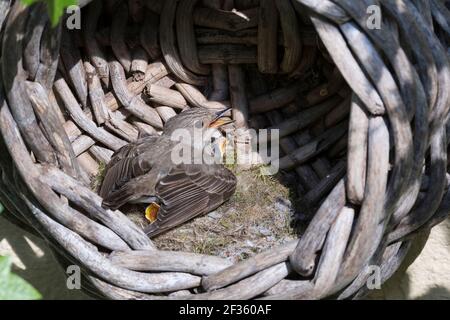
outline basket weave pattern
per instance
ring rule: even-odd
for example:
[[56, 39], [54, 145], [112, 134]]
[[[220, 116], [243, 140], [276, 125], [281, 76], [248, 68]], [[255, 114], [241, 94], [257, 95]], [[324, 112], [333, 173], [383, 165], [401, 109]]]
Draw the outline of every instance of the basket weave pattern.
[[[280, 299], [360, 298], [369, 292], [366, 283], [371, 274], [369, 266], [380, 266], [382, 283], [400, 267], [415, 235], [434, 226], [446, 218], [450, 210], [450, 193], [447, 187], [447, 121], [450, 104], [449, 26], [450, 12], [444, 1], [380, 0], [263, 0], [207, 1], [187, 0], [143, 1], [145, 8], [137, 1], [96, 1], [82, 1], [82, 28], [75, 36], [60, 26], [51, 29], [42, 5], [25, 7], [18, 1], [2, 1], [0, 5], [0, 24], [2, 36], [0, 94], [0, 200], [8, 210], [7, 218], [47, 240], [63, 266], [74, 264], [82, 266], [84, 290], [101, 297], [116, 299], [249, 299], [253, 298]], [[108, 162], [114, 152], [143, 133], [158, 134], [166, 120], [187, 106], [218, 109], [231, 105], [236, 127], [280, 128], [281, 169], [296, 172], [304, 204], [314, 210], [307, 228], [299, 239], [233, 264], [219, 257], [183, 252], [161, 251], [123, 212], [107, 210], [101, 206], [102, 199], [89, 187], [89, 179], [98, 169], [98, 162]], [[298, 80], [318, 58], [326, 62], [327, 81], [317, 86], [298, 102], [301, 80], [273, 88], [253, 83], [253, 92], [247, 92], [244, 70], [255, 69], [265, 74], [286, 75]], [[367, 22], [367, 8], [373, 5], [381, 8], [383, 17], [381, 29], [371, 29]], [[97, 29], [102, 14], [112, 18], [105, 29]], [[139, 26], [138, 37], [127, 33], [127, 25]]]

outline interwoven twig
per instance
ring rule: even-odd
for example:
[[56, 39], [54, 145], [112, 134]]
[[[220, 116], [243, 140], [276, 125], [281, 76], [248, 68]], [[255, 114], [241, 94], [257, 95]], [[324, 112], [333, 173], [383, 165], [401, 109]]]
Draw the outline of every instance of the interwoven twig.
[[[17, 1], [0, 1], [0, 27], [2, 32], [0, 104], [0, 200], [8, 210], [8, 219], [46, 239], [63, 265], [74, 264], [82, 265], [84, 290], [102, 297], [117, 299], [248, 299], [252, 298], [277, 299], [361, 298], [367, 293], [368, 265], [379, 265], [384, 283], [401, 264], [415, 235], [441, 222], [450, 213], [450, 194], [447, 183], [447, 121], [450, 105], [449, 25], [450, 13], [446, 1], [374, 0], [290, 0], [228, 1], [220, 8], [220, 1], [175, 0], [129, 1], [82, 1], [82, 29], [74, 34], [61, 26], [52, 29], [41, 4], [25, 7]], [[114, 151], [143, 134], [158, 134], [168, 119], [187, 107], [220, 109], [231, 105], [236, 128], [280, 128], [281, 169], [294, 171], [304, 206], [313, 212], [308, 227], [298, 240], [253, 256], [234, 265], [222, 258], [192, 253], [159, 251], [144, 233], [121, 212], [103, 209], [102, 200], [89, 186], [90, 177], [97, 172], [99, 162], [108, 162]], [[302, 80], [316, 64], [327, 78], [307, 93]], [[371, 30], [367, 23], [367, 8], [372, 5], [380, 6], [383, 14], [382, 29]], [[286, 85], [272, 87], [260, 74], [282, 75], [292, 80]], [[300, 280], [285, 280], [291, 273], [298, 273]]]

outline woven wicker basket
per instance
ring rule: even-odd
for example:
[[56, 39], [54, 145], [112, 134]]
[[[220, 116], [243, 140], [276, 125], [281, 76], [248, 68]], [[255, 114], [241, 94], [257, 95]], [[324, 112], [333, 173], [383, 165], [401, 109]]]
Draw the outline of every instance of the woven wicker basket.
[[[280, 299], [361, 298], [369, 291], [366, 284], [373, 271], [369, 266], [379, 266], [383, 283], [397, 270], [417, 233], [429, 229], [444, 219], [450, 211], [450, 194], [447, 190], [447, 117], [450, 105], [449, 30], [450, 13], [444, 1], [396, 0], [252, 0], [210, 1], [185, 0], [145, 1], [81, 1], [82, 30], [69, 32], [62, 26], [51, 28], [41, 4], [25, 7], [18, 1], [1, 1], [0, 22], [2, 38], [0, 129], [0, 200], [8, 210], [7, 219], [46, 239], [63, 266], [75, 264], [82, 267], [84, 290], [98, 296], [115, 299], [164, 299], [181, 297], [188, 299]], [[237, 126], [280, 128], [281, 146], [285, 155], [280, 161], [282, 169], [295, 171], [305, 206], [315, 208], [306, 230], [298, 240], [256, 255], [233, 265], [221, 258], [185, 252], [158, 251], [150, 240], [123, 212], [102, 209], [100, 197], [88, 187], [89, 175], [95, 174], [98, 162], [107, 162], [116, 150], [142, 133], [154, 134], [168, 118], [186, 106], [213, 108], [229, 104]], [[248, 84], [245, 77], [247, 71], [298, 80], [277, 86]], [[313, 64], [322, 66], [325, 80], [299, 97], [305, 76]], [[381, 7], [382, 27], [373, 29], [367, 19]], [[151, 102], [140, 99], [145, 87]]]

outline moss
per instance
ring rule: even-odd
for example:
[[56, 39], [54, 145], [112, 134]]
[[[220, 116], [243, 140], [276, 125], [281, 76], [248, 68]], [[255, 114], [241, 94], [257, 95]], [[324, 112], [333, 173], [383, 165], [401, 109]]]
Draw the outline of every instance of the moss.
[[104, 178], [106, 173], [106, 165], [104, 162], [100, 162], [99, 164], [98, 171], [97, 175], [94, 176], [91, 181], [91, 189], [97, 192], [99, 191]]

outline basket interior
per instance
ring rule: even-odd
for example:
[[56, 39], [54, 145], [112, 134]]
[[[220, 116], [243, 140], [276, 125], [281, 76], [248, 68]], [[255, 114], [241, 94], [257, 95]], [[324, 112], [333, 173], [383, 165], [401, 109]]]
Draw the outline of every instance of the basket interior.
[[[94, 287], [107, 297], [144, 299], [153, 298], [149, 293], [198, 294], [207, 298], [254, 298], [262, 295], [276, 298], [323, 298], [340, 292], [340, 299], [366, 294], [367, 266], [370, 262], [382, 266], [383, 281], [391, 276], [408, 252], [411, 237], [421, 230], [430, 228], [446, 216], [449, 199], [445, 175], [447, 169], [445, 131], [448, 110], [448, 57], [418, 9], [409, 4], [408, 14], [400, 12], [398, 4], [384, 3], [386, 28], [376, 35], [364, 23], [367, 1], [337, 3], [327, 0], [313, 5], [310, 1], [277, 0], [194, 1], [92, 1], [77, 12], [68, 14], [57, 28], [51, 28], [44, 14], [45, 6], [38, 4], [27, 8], [15, 3], [9, 14], [3, 40], [2, 80], [11, 113], [3, 106], [0, 122], [5, 146], [13, 158], [0, 158], [0, 164], [15, 162], [11, 173], [4, 168], [4, 181], [12, 181], [19, 175], [14, 190], [0, 195], [12, 212], [31, 225], [39, 225], [39, 232], [62, 250], [62, 259], [74, 260], [86, 266], [86, 276]], [[257, 180], [272, 189], [273, 212], [283, 211], [300, 236], [269, 242], [240, 258], [251, 257], [233, 265], [222, 258], [221, 243], [216, 251], [164, 245], [180, 234], [170, 233], [154, 243], [141, 230], [146, 223], [141, 208], [129, 207], [113, 212], [102, 207], [97, 193], [106, 165], [119, 148], [144, 136], [159, 135], [169, 119], [190, 107], [217, 110], [232, 107], [227, 115], [235, 121], [224, 129], [236, 133], [235, 148], [250, 129], [279, 129], [279, 171], [274, 180]], [[437, 79], [418, 73], [430, 65], [441, 77]], [[12, 31], [24, 32], [23, 46], [16, 45]], [[250, 222], [256, 226], [274, 216], [270, 210], [261, 219]], [[218, 223], [212, 215], [197, 219], [205, 224]], [[252, 168], [238, 165], [232, 167], [237, 172], [254, 172]], [[22, 59], [20, 72], [11, 72], [17, 62], [16, 51]], [[419, 32], [417, 45], [411, 43], [409, 31]], [[263, 204], [264, 194], [247, 194]], [[27, 96], [23, 110], [19, 108], [21, 93]], [[440, 23], [434, 24], [441, 38], [444, 33]], [[286, 200], [292, 201], [287, 210], [280, 208]], [[24, 121], [24, 115], [36, 120], [29, 125]], [[20, 212], [30, 210], [34, 215], [22, 216]], [[194, 253], [168, 251], [180, 248]], [[247, 188], [260, 193], [256, 184]], [[200, 227], [193, 222], [184, 229]], [[229, 201], [239, 203], [238, 194]], [[427, 8], [436, 14], [436, 6]], [[18, 22], [24, 14], [26, 23]], [[81, 24], [74, 23], [78, 14]], [[278, 203], [277, 192], [283, 193]], [[272, 246], [277, 248], [259, 253]]]

